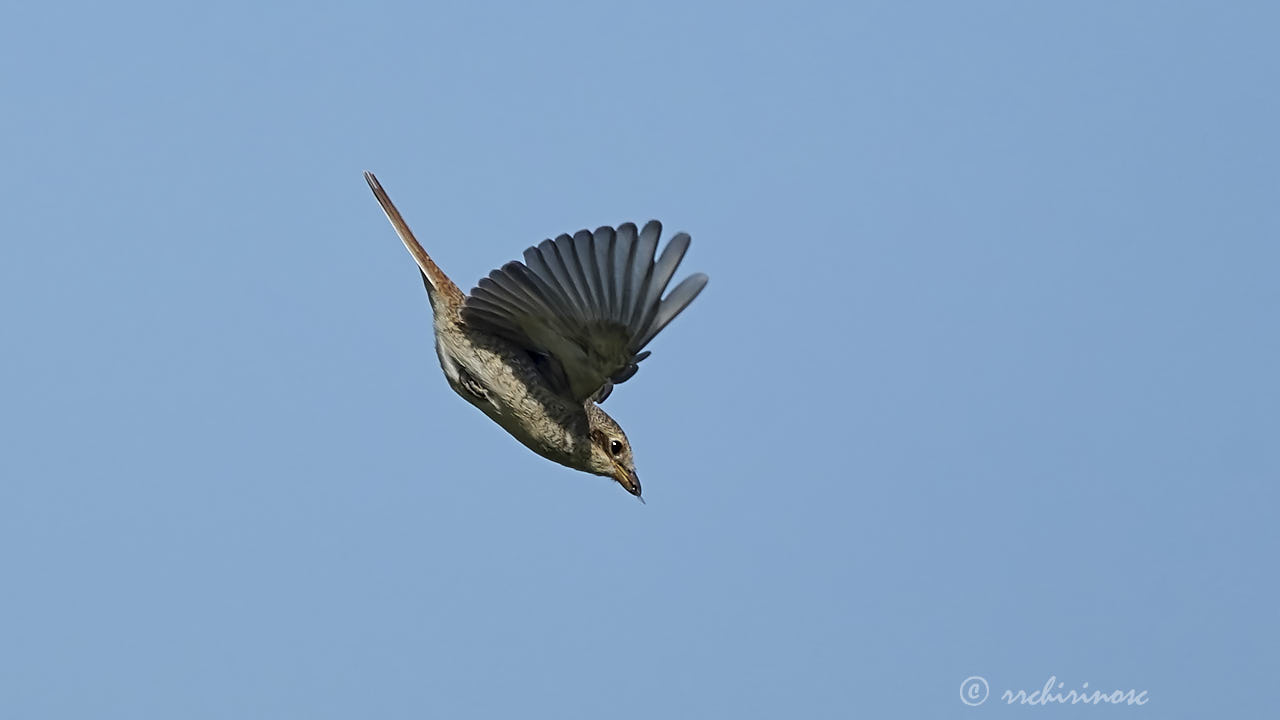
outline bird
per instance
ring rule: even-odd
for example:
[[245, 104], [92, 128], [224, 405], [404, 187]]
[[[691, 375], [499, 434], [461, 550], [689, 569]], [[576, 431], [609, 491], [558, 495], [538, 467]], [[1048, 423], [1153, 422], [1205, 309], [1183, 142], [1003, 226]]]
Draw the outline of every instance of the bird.
[[512, 261], [493, 271], [465, 296], [425, 251], [373, 173], [364, 172], [365, 179], [396, 232], [418, 266], [432, 310], [436, 352], [450, 387], [532, 451], [563, 466], [615, 480], [624, 490], [644, 502], [631, 445], [619, 424], [600, 407], [616, 386], [630, 379], [650, 353], [645, 346], [698, 296], [709, 280], [705, 273], [691, 274], [663, 296], [691, 242], [689, 233], [671, 235], [660, 255], [656, 254], [662, 223], [652, 219], [639, 229], [632, 222], [557, 235], [523, 251], [523, 261]]

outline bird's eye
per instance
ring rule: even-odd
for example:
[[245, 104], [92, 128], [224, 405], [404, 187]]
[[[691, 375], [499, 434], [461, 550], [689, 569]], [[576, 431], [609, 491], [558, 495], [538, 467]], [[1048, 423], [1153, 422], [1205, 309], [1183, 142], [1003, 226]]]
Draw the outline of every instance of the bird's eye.
[[621, 454], [623, 450], [623, 444], [618, 440], [611, 440], [609, 447], [610, 451], [615, 457]]

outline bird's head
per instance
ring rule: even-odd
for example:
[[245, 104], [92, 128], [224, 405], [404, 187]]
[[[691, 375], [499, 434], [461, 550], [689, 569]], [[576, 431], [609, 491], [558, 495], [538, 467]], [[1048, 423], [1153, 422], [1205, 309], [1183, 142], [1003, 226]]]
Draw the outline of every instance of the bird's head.
[[613, 478], [617, 482], [628, 492], [638, 498], [641, 498], [641, 486], [635, 469], [632, 450], [625, 434], [615, 421], [595, 404], [588, 402], [587, 409], [591, 450], [588, 467], [584, 469], [591, 473]]

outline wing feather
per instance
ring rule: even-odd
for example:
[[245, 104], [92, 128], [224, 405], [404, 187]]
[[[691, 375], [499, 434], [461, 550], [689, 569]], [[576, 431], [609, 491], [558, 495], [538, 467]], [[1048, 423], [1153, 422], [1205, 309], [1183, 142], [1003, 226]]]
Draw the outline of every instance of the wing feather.
[[596, 266], [593, 239], [591, 233], [585, 230], [579, 230], [573, 237], [572, 245], [573, 253], [584, 291], [584, 300], [588, 314], [588, 322], [595, 322], [601, 319], [602, 309], [599, 272]]
[[699, 272], [684, 279], [664, 299], [663, 295], [690, 245], [690, 236], [684, 232], [674, 235], [655, 262], [662, 224], [650, 220], [639, 233], [634, 223], [556, 236], [524, 251], [524, 262], [511, 261], [482, 279], [463, 303], [462, 318], [468, 325], [503, 336], [546, 360], [538, 366], [556, 369], [550, 384], [577, 402], [590, 399], [600, 402], [638, 370], [638, 363], [650, 354], [643, 348], [696, 298], [709, 279]]

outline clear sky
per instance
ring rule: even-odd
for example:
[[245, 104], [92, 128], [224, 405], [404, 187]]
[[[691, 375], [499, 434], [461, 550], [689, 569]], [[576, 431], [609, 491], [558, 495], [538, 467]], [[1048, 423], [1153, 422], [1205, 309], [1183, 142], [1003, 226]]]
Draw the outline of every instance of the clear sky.
[[[1276, 511], [1280, 473], [1280, 11], [1271, 3], [256, 3], [13, 3], [0, 26], [3, 108], [0, 112], [0, 718], [447, 718], [1254, 717], [1272, 715], [1280, 654]], [[436, 361], [418, 274], [360, 176], [375, 171], [435, 259], [463, 287], [557, 232], [655, 218], [694, 237], [681, 273], [708, 272], [707, 291], [652, 344], [653, 358], [605, 404], [633, 441], [647, 506], [610, 483], [539, 459], [449, 390]], [[1052, 676], [1067, 689], [1146, 690], [1144, 707], [1007, 707], [1000, 692], [1041, 689]], [[961, 703], [962, 681], [986, 678], [991, 697], [977, 709]]]

